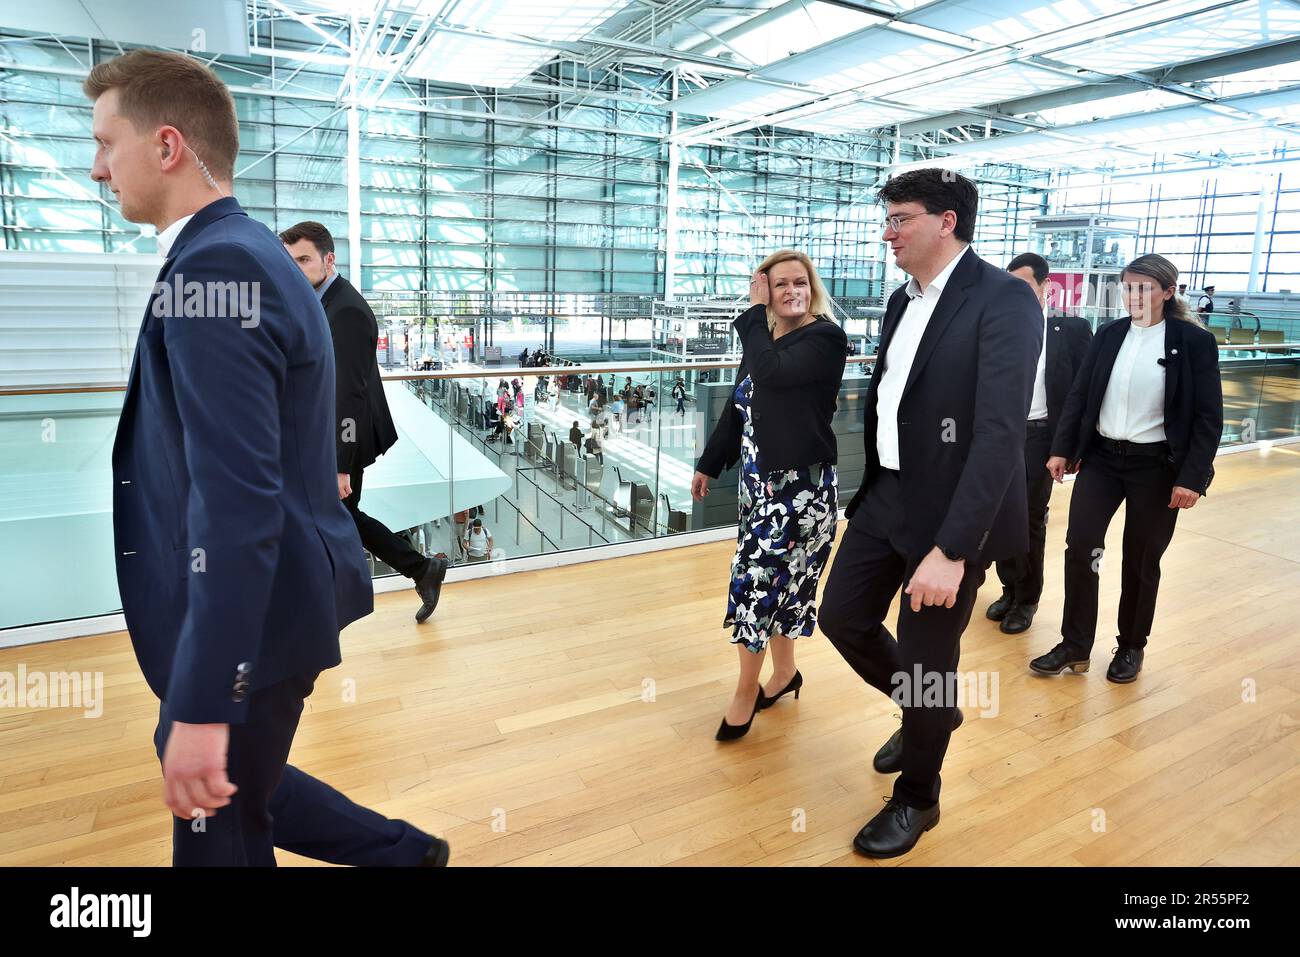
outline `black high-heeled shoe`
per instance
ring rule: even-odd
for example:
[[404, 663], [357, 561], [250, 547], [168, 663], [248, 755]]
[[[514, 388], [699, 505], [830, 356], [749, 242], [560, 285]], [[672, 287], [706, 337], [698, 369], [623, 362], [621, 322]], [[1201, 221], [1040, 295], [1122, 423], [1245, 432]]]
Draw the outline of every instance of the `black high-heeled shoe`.
[[761, 708], [764, 698], [761, 683], [756, 696], [754, 707], [748, 720], [744, 725], [734, 726], [727, 723], [725, 714], [715, 738], [718, 741], [729, 741], [743, 737], [749, 730], [755, 716]]
[[780, 692], [775, 695], [770, 697], [764, 696], [760, 706], [760, 710], [765, 710], [775, 704], [781, 697], [792, 691], [797, 701], [803, 682], [802, 675], [797, 669], [795, 674], [785, 687]]

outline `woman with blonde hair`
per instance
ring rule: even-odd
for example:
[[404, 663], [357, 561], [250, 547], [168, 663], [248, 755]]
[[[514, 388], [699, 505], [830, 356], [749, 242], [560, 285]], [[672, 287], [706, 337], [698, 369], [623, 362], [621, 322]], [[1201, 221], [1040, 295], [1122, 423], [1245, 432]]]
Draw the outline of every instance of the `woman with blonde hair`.
[[[733, 628], [731, 642], [738, 647], [740, 673], [736, 691], [715, 737], [722, 742], [746, 735], [755, 714], [792, 690], [798, 699], [803, 680], [794, 663], [794, 638], [811, 634], [816, 622], [816, 589], [833, 544], [837, 517], [837, 445], [831, 425], [847, 355], [847, 336], [830, 317], [830, 300], [809, 257], [794, 250], [780, 250], [766, 258], [750, 280], [750, 308], [732, 323], [744, 349], [732, 397], [699, 459], [692, 483], [692, 497], [699, 502], [708, 492], [709, 481], [740, 460], [738, 537], [724, 626]], [[759, 678], [767, 647], [772, 648], [773, 670], [766, 694]]]
[[1171, 541], [1179, 511], [1194, 507], [1213, 479], [1213, 461], [1222, 433], [1223, 407], [1216, 340], [1188, 311], [1176, 294], [1178, 270], [1164, 257], [1148, 253], [1127, 264], [1121, 275], [1121, 291], [1130, 315], [1098, 329], [1064, 405], [1046, 466], [1058, 483], [1066, 473], [1079, 472], [1071, 497], [1066, 543], [1062, 643], [1029, 663], [1035, 674], [1088, 671], [1098, 615], [1100, 561], [1108, 527], [1120, 504], [1125, 504], [1117, 647], [1106, 677], [1114, 683], [1130, 683], [1138, 676], [1153, 621], [1163, 553]]

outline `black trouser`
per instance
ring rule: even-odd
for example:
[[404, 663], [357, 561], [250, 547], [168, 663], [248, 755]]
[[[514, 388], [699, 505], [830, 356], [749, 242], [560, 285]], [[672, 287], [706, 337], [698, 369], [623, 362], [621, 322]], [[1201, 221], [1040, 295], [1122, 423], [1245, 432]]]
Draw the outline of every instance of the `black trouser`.
[[1123, 537], [1121, 592], [1118, 614], [1119, 647], [1144, 648], [1151, 629], [1161, 572], [1159, 562], [1173, 535], [1179, 509], [1168, 508], [1175, 475], [1164, 443], [1115, 450], [1109, 441], [1098, 437], [1084, 455], [1071, 498], [1065, 557], [1065, 597], [1061, 632], [1068, 650], [1082, 658], [1089, 656], [1095, 637], [1098, 612], [1099, 573], [1107, 528], [1121, 502], [1126, 506]]
[[[393, 820], [355, 803], [334, 788], [287, 763], [306, 698], [311, 694], [316, 675], [295, 676], [248, 694], [246, 721], [230, 726], [225, 765], [230, 782], [238, 787], [229, 804], [197, 826], [196, 819], [173, 818], [173, 865], [178, 866], [274, 866], [276, 847], [314, 859], [357, 866], [412, 866], [421, 863], [434, 841], [430, 836], [402, 820]], [[169, 707], [163, 701], [154, 740], [156, 750], [161, 760], [173, 723]]]
[[359, 505], [362, 490], [363, 470], [358, 470], [350, 475], [352, 492], [344, 501], [356, 524], [363, 546], [377, 558], [405, 577], [418, 581], [428, 569], [428, 559], [380, 522], [361, 511]]
[[[895, 596], [926, 554], [910, 552], [903, 540], [905, 525], [898, 472], [882, 470], [849, 524], [831, 568], [818, 614], [819, 626], [843, 657], [868, 684], [890, 697], [898, 686], [895, 675], [912, 682], [919, 667], [923, 676], [941, 675], [944, 688], [955, 688], [961, 634], [969, 622], [977, 591], [984, 580], [987, 565], [979, 560], [967, 563], [954, 607], [926, 606], [913, 613], [909, 596], [903, 594], [895, 639], [883, 622]], [[910, 806], [930, 807], [939, 799], [940, 771], [952, 731], [956, 701], [948, 694], [939, 704], [926, 704], [914, 698], [902, 707], [902, 771], [894, 786], [893, 797]]]
[[1042, 593], [1046, 530], [1053, 480], [1046, 468], [1053, 433], [1045, 419], [1027, 422], [1025, 450], [1030, 548], [1028, 552], [1011, 559], [999, 560], [996, 564], [997, 574], [1003, 586], [1003, 592], [1020, 605], [1037, 605]]

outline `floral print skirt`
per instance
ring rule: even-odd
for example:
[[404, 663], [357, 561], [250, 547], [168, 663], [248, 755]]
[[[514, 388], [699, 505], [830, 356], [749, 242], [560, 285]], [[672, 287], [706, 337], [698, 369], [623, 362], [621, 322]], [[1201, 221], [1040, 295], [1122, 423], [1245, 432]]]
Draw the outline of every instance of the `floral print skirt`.
[[737, 549], [731, 568], [731, 581], [724, 627], [733, 627], [732, 643], [744, 643], [754, 654], [764, 650], [773, 633], [792, 638], [811, 635], [816, 623], [816, 595], [820, 577], [832, 550], [838, 514], [836, 466], [824, 463], [801, 468], [763, 473], [749, 467], [742, 470], [740, 485], [740, 510]]

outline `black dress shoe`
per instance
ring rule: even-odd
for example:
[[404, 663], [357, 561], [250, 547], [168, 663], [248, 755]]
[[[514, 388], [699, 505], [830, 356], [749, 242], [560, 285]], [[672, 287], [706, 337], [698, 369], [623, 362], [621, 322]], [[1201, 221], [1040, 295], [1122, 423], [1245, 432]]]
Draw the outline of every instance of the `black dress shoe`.
[[1013, 594], [1004, 590], [1001, 597], [990, 605], [986, 611], [986, 617], [991, 620], [996, 621], [1002, 621], [1015, 603]]
[[759, 706], [759, 710], [765, 710], [775, 704], [781, 697], [792, 691], [797, 701], [803, 682], [802, 675], [797, 669], [795, 674], [787, 685], [779, 692], [775, 695], [770, 697], [764, 695]]
[[885, 807], [863, 827], [855, 838], [853, 844], [855, 851], [871, 858], [890, 858], [899, 856], [911, 850], [919, 840], [921, 834], [937, 825], [940, 818], [940, 809], [937, 803], [929, 809], [919, 809], [903, 804], [891, 797], [887, 799]]
[[1144, 657], [1144, 650], [1122, 646], [1117, 649], [1106, 676], [1109, 681], [1117, 683], [1129, 683], [1134, 681], [1141, 670]]
[[1018, 634], [1027, 631], [1031, 625], [1038, 606], [1037, 604], [1021, 604], [1017, 603], [1007, 612], [1000, 624], [1000, 630], [1007, 634]]
[[450, 850], [448, 841], [434, 837], [434, 842], [419, 866], [428, 867], [444, 867], [448, 865]]
[[764, 697], [760, 683], [755, 700], [754, 707], [748, 720], [744, 725], [734, 726], [727, 723], [725, 714], [715, 738], [718, 741], [729, 741], [743, 737], [749, 730], [755, 716], [761, 708]]
[[[878, 773], [885, 774], [898, 773], [902, 767], [901, 725], [877, 752], [873, 759], [873, 767]], [[959, 707], [955, 712], [953, 727], [954, 731], [962, 725], [964, 718], [962, 711]]]
[[1075, 653], [1070, 652], [1062, 642], [1046, 654], [1032, 660], [1028, 666], [1033, 672], [1044, 675], [1058, 675], [1068, 668], [1075, 673], [1086, 673], [1089, 669], [1090, 661], [1087, 657], [1079, 658]]
[[430, 617], [438, 604], [442, 584], [449, 565], [449, 560], [435, 556], [431, 556], [426, 571], [416, 582], [416, 590], [422, 600], [422, 606], [417, 612], [415, 617], [416, 623], [422, 623]]

